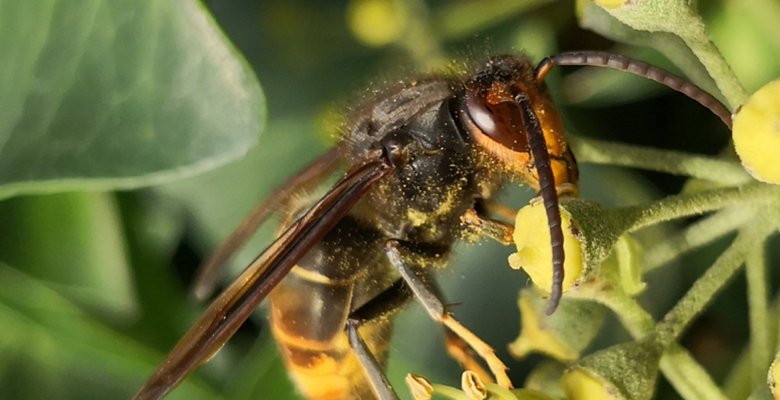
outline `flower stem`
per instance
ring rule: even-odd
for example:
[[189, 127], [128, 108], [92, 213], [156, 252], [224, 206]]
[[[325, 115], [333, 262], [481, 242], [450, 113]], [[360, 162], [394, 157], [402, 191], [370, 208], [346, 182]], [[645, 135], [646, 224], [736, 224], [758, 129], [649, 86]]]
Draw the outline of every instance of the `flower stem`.
[[509, 2], [498, 0], [483, 0], [478, 2], [461, 2], [449, 3], [436, 14], [437, 27], [442, 36], [448, 39], [458, 39], [473, 36], [478, 31], [538, 7], [551, 2], [551, 0], [529, 0], [513, 2]]
[[687, 176], [730, 185], [736, 185], [750, 181], [750, 177], [739, 163], [714, 158], [675, 151], [655, 149], [641, 146], [636, 146], [569, 135], [567, 139], [579, 162], [614, 165], [662, 172], [682, 176]]
[[490, 383], [485, 383], [485, 386], [488, 392], [499, 397], [504, 400], [515, 400], [518, 398], [510, 390], [502, 387], [496, 384]]
[[430, 13], [426, 4], [420, 0], [403, 0], [407, 9], [408, 27], [405, 34], [401, 39], [399, 44], [409, 55], [414, 60], [418, 67], [424, 70], [429, 69], [439, 69], [447, 64], [445, 53], [442, 48], [440, 38], [433, 30], [430, 23]]
[[638, 30], [653, 32], [666, 32], [674, 34], [684, 41], [715, 82], [721, 92], [725, 97], [732, 111], [745, 102], [747, 94], [730, 67], [723, 58], [715, 46], [708, 38], [703, 20], [689, 1], [681, 0], [657, 0], [653, 1], [636, 2], [629, 6], [606, 10], [622, 22]]
[[725, 96], [731, 110], [737, 109], [748, 97], [747, 93], [740, 83], [730, 66], [725, 61], [716, 47], [708, 38], [703, 24], [698, 25], [699, 29], [694, 30], [690, 35], [682, 36], [682, 38], [705, 67], [716, 83], [721, 92]]
[[746, 231], [741, 232], [735, 241], [695, 283], [677, 304], [667, 314], [661, 322], [657, 325], [656, 330], [663, 343], [672, 343], [677, 339], [692, 321], [714, 297], [717, 292], [722, 288], [743, 264], [747, 251], [755, 241], [760, 241], [764, 239], [754, 234], [758, 230], [751, 230], [749, 235]]
[[[661, 359], [660, 366], [661, 371], [667, 379], [686, 400], [728, 400], [703, 367], [694, 360], [691, 355], [677, 343], [672, 343], [667, 346]], [[622, 294], [612, 292], [608, 294], [604, 293], [593, 299], [611, 308], [634, 339], [639, 339], [653, 332], [654, 322], [651, 316], [634, 299]]]
[[754, 212], [751, 208], [735, 206], [721, 210], [687, 227], [682, 231], [651, 247], [645, 252], [642, 264], [643, 274], [665, 265], [688, 251], [710, 243], [737, 229], [752, 217]]
[[653, 330], [655, 323], [651, 315], [632, 298], [622, 293], [614, 292], [607, 294], [597, 294], [595, 300], [613, 310], [621, 321], [622, 324], [633, 338], [639, 339], [645, 336]]
[[769, 334], [769, 314], [767, 296], [767, 281], [766, 266], [763, 241], [753, 243], [747, 251], [746, 260], [746, 269], [751, 341], [750, 348], [751, 379], [754, 389], [766, 383], [766, 371], [772, 361]]
[[643, 207], [629, 207], [616, 210], [616, 212], [623, 213], [618, 219], [628, 226], [628, 231], [633, 231], [651, 225], [682, 217], [695, 215], [719, 209], [734, 204], [740, 204], [745, 205], [750, 202], [778, 200], [780, 196], [780, 187], [776, 186], [756, 183], [752, 183], [742, 186], [711, 190], [667, 197]]
[[694, 360], [692, 356], [682, 347], [676, 343], [672, 343], [665, 351], [660, 364], [661, 371], [679, 394], [686, 400], [728, 400], [728, 399], [704, 368]]
[[437, 384], [432, 384], [433, 393], [452, 400], [471, 400], [464, 392], [458, 389], [449, 386]]

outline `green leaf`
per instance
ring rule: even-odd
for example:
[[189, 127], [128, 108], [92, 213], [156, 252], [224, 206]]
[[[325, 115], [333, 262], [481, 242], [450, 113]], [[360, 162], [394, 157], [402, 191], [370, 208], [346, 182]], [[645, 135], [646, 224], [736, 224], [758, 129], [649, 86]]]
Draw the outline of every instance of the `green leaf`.
[[[582, 68], [565, 76], [561, 89], [563, 93], [563, 98], [568, 103], [588, 107], [606, 107], [635, 102], [664, 93], [665, 87], [653, 81], [633, 74], [616, 71], [605, 68]], [[646, 62], [650, 64], [670, 71], [671, 63], [664, 57], [658, 53], [648, 48], [639, 48], [619, 45], [609, 51]]]
[[[258, 145], [240, 161], [202, 175], [154, 187], [158, 191], [182, 203], [194, 219], [196, 237], [206, 253], [211, 251], [230, 234], [255, 205], [286, 179], [314, 159], [326, 152], [325, 146], [314, 137], [315, 128], [313, 124], [303, 123], [301, 115], [295, 115], [288, 119], [278, 120], [270, 126]], [[232, 263], [234, 273], [242, 270], [272, 241], [277, 224], [270, 223], [260, 229], [258, 234], [237, 254]]]
[[0, 202], [0, 226], [4, 227], [0, 232], [0, 259], [30, 275], [49, 283], [60, 293], [88, 308], [116, 318], [128, 319], [138, 311], [125, 246], [125, 239], [114, 196], [104, 193], [68, 193], [19, 197]]
[[163, 351], [170, 350], [202, 312], [205, 306], [189, 300], [185, 282], [178, 278], [173, 264], [178, 245], [182, 240], [186, 220], [181, 209], [146, 191], [142, 193], [120, 194], [118, 198], [125, 232], [126, 246], [136, 287], [135, 293], [141, 313], [134, 325], [134, 334], [148, 345]]
[[625, 3], [620, 7], [604, 9], [611, 15], [638, 32], [665, 33], [673, 34], [683, 40], [690, 50], [706, 69], [709, 75], [715, 82], [732, 110], [744, 103], [747, 95], [732, 71], [706, 33], [703, 21], [691, 1], [679, 0], [656, 0]]
[[629, 26], [619, 21], [602, 8], [589, 1], [584, 8], [579, 22], [582, 27], [612, 40], [637, 46], [643, 46], [655, 49], [671, 60], [677, 67], [681, 69], [692, 82], [701, 88], [717, 97], [722, 98], [714, 81], [709, 75], [707, 71], [688, 47], [683, 40], [669, 33], [661, 32], [652, 33], [633, 29]]
[[264, 100], [257, 80], [197, 0], [154, 1], [150, 0], [55, 0], [28, 1], [0, 0], [0, 94], [0, 198], [22, 193], [95, 188], [105, 189], [138, 187], [211, 169], [242, 156], [255, 144], [264, 119]]
[[780, 2], [760, 0], [757, 4], [742, 2], [725, 2], [712, 19], [708, 31], [721, 52], [750, 94], [769, 82], [780, 76], [780, 59], [776, 56], [780, 50], [780, 26], [776, 23], [780, 18]]
[[[161, 355], [94, 320], [74, 305], [39, 281], [0, 263], [0, 326], [4, 327], [0, 339], [0, 351], [11, 363], [4, 369], [0, 369], [0, 393], [16, 399], [38, 399], [42, 398], [75, 399], [129, 398], [153, 370]], [[191, 377], [171, 394], [170, 399], [219, 399], [215, 391], [196, 377]]]

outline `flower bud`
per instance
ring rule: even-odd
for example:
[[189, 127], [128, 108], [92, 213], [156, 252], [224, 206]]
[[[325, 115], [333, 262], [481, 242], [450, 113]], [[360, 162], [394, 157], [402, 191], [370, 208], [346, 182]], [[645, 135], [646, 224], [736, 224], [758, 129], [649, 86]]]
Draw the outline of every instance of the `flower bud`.
[[594, 3], [604, 8], [617, 8], [622, 6], [628, 1], [626, 0], [594, 0]]
[[531, 389], [549, 394], [557, 398], [564, 398], [565, 395], [561, 385], [561, 379], [567, 365], [555, 360], [549, 359], [541, 362], [531, 371], [526, 380], [524, 386], [527, 389]]
[[567, 371], [562, 380], [566, 394], [566, 400], [625, 400], [618, 390], [607, 381], [597, 376], [593, 376], [584, 370], [577, 368]]
[[[512, 268], [517, 269], [523, 268], [537, 287], [549, 294], [552, 284], [552, 255], [551, 238], [544, 203], [537, 201], [533, 201], [517, 212], [513, 237], [518, 251], [509, 257], [509, 263]], [[564, 293], [578, 284], [583, 270], [582, 250], [579, 238], [573, 233], [578, 231], [572, 222], [571, 215], [561, 206], [561, 220], [564, 237], [564, 250], [565, 254], [564, 271], [565, 275], [562, 287]]]
[[402, 1], [394, 0], [352, 0], [349, 5], [347, 19], [351, 31], [360, 41], [369, 46], [378, 47], [392, 43], [400, 39], [404, 32], [407, 22], [406, 11]]
[[[515, 396], [516, 400], [556, 400], [557, 398], [546, 394], [546, 393], [535, 390], [529, 389], [515, 389], [510, 392]], [[502, 399], [507, 400], [515, 400], [513, 399], [504, 399], [504, 397], [501, 397]]]
[[659, 364], [664, 348], [653, 335], [637, 342], [619, 344], [592, 354], [582, 359], [566, 371], [562, 379], [562, 384], [568, 400], [648, 400], [652, 398], [658, 374]]
[[745, 169], [756, 179], [767, 183], [780, 184], [780, 164], [776, 158], [780, 152], [780, 80], [776, 80], [764, 86], [754, 93], [736, 113], [733, 122], [733, 138], [735, 149], [740, 158]]
[[780, 360], [780, 353], [777, 353], [774, 360], [771, 365], [768, 372], [767, 381], [770, 391], [772, 395], [775, 400], [780, 400], [780, 388], [777, 387], [780, 380], [780, 362], [777, 361]]

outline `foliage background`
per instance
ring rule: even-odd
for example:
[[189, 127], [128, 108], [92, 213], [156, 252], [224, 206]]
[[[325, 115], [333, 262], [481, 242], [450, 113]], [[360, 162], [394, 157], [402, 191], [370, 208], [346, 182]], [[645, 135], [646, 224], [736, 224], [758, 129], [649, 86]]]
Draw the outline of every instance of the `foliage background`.
[[[129, 398], [204, 308], [187, 296], [187, 284], [200, 260], [224, 238], [259, 198], [331, 145], [334, 121], [369, 88], [438, 64], [440, 59], [479, 59], [488, 54], [525, 51], [536, 61], [545, 55], [567, 50], [607, 50], [639, 58], [675, 71], [674, 65], [652, 50], [616, 44], [578, 27], [573, 1], [405, 1], [408, 11], [399, 42], [375, 48], [357, 38], [348, 21], [359, 1], [252, 0], [178, 1], [167, 12], [153, 7], [139, 14], [130, 1], [124, 9], [95, 0], [93, 17], [80, 23], [66, 6], [36, 7], [35, 2], [0, 1], [0, 92], [7, 106], [20, 70], [35, 78], [54, 76], [37, 94], [42, 101], [62, 93], [64, 122], [36, 136], [33, 129], [12, 131], [28, 140], [25, 154], [6, 141], [8, 114], [0, 114], [0, 184], [4, 199], [0, 204], [0, 394], [8, 399]], [[729, 134], [716, 118], [684, 97], [637, 78], [616, 72], [584, 69], [556, 71], [549, 84], [572, 132], [582, 135], [702, 154], [717, 154], [727, 147]], [[54, 171], [76, 171], [70, 176], [40, 176], [25, 167], [62, 145], [58, 136], [77, 141], [96, 121], [115, 112], [125, 116], [116, 127], [144, 127], [144, 112], [122, 114], [128, 103], [120, 101], [105, 109], [88, 108], [89, 87], [77, 83], [105, 76], [143, 75], [143, 64], [117, 63], [133, 44], [162, 47], [157, 60], [170, 68], [167, 78], [137, 88], [135, 79], [106, 80], [106, 86], [124, 84], [116, 93], [136, 93], [137, 107], [159, 110], [183, 98], [201, 102], [189, 112], [170, 117], [175, 126], [157, 126], [164, 140], [150, 143], [173, 154], [190, 154], [190, 160], [159, 166], [161, 156], [141, 152], [137, 164], [149, 166], [152, 172], [126, 169], [118, 158], [91, 164], [65, 159]], [[505, 268], [508, 249], [489, 243], [458, 247], [458, 257], [441, 279], [449, 300], [461, 304], [455, 314], [500, 353], [518, 384], [540, 358], [514, 362], [504, 348], [518, 333], [517, 290], [527, 284], [525, 275]], [[294, 398], [260, 311], [216, 357], [171, 394], [169, 398], [195, 399]], [[710, 35], [749, 92], [780, 75], [780, 11], [775, 1], [711, 0], [698, 5]], [[169, 46], [183, 30], [168, 16], [188, 13], [209, 12], [238, 52], [218, 53], [242, 66], [244, 57], [261, 84], [265, 100], [257, 92], [245, 103], [225, 101], [231, 92], [211, 92], [211, 77], [229, 74], [220, 62], [187, 76], [188, 68], [204, 65], [203, 58], [187, 58], [181, 47]], [[681, 340], [721, 383], [742, 351], [748, 334], [743, 277], [738, 278]], [[413, 304], [399, 318], [390, 363], [391, 378], [406, 396], [401, 379], [406, 372], [420, 373], [437, 382], [457, 383], [458, 367], [446, 357], [436, 326]], [[658, 174], [584, 164], [581, 171], [583, 196], [611, 206], [645, 202], [681, 190], [685, 180]], [[646, 276], [650, 288], [641, 301], [656, 316], [662, 315], [731, 239], [727, 237]], [[75, 69], [73, 82], [57, 79], [71, 50], [91, 55], [89, 68]], [[268, 226], [235, 261], [230, 274], [239, 271], [271, 238], [273, 227]], [[678, 223], [643, 231], [639, 238], [649, 246], [682, 226]], [[112, 138], [127, 138], [127, 153], [144, 143], [143, 130], [118, 129]], [[594, 348], [629, 338], [615, 322], [601, 335]], [[268, 119], [257, 145], [241, 160], [199, 175], [249, 149], [260, 130], [265, 103]], [[31, 38], [61, 50], [39, 59], [26, 44]], [[511, 187], [505, 203], [519, 209], [532, 193]], [[129, 14], [138, 25], [126, 38], [115, 33]], [[80, 152], [87, 159], [110, 150], [112, 140]], [[212, 36], [195, 36], [189, 45], [213, 50]], [[44, 15], [51, 24], [49, 34], [32, 35]], [[673, 398], [674, 393], [663, 383], [657, 398]], [[233, 151], [224, 146], [224, 138], [241, 137]], [[52, 35], [64, 20], [74, 29]], [[181, 76], [191, 77], [180, 88], [171, 83]], [[251, 93], [254, 81], [248, 74], [245, 83]], [[377, 29], [389, 24], [380, 14]], [[117, 172], [106, 179], [106, 165]], [[201, 152], [185, 151], [192, 142]]]

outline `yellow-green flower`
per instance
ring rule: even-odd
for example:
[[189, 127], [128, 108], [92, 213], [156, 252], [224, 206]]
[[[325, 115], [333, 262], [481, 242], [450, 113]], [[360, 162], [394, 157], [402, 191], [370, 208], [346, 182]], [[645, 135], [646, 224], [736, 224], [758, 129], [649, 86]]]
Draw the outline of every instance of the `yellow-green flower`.
[[589, 346], [602, 327], [607, 314], [606, 308], [592, 301], [563, 299], [557, 312], [550, 316], [545, 315], [546, 301], [540, 297], [534, 287], [521, 290], [519, 304], [521, 319], [521, 332], [517, 339], [509, 345], [508, 349], [515, 358], [523, 358], [532, 353], [543, 353], [559, 361], [568, 362], [579, 358], [583, 350]]

